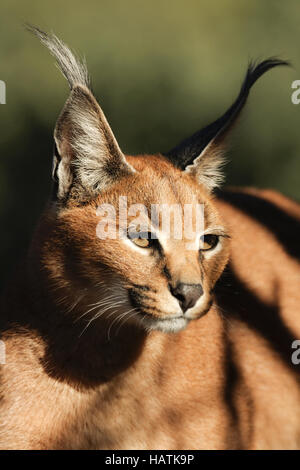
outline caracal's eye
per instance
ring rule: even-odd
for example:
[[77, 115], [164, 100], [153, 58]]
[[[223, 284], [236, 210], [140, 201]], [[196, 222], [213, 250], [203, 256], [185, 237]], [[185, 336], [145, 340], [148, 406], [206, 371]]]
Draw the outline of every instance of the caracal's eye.
[[207, 251], [212, 249], [216, 247], [219, 241], [219, 236], [217, 235], [211, 234], [207, 234], [202, 236], [201, 235], [200, 246], [200, 251]]
[[128, 238], [136, 245], [142, 248], [148, 248], [152, 245], [154, 240], [152, 239], [154, 238], [151, 233], [152, 232], [145, 232], [133, 230], [128, 229]]

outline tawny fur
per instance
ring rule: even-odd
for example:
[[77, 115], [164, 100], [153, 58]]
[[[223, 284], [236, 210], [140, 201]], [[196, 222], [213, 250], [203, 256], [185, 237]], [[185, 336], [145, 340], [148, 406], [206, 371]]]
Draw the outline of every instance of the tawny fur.
[[[204, 132], [196, 133], [188, 146], [185, 142], [168, 155], [124, 157], [98, 104], [89, 89], [86, 69], [60, 40], [33, 29], [56, 58], [71, 87], [71, 94], [58, 121], [55, 132], [56, 150], [54, 161], [54, 197], [41, 217], [27, 256], [6, 289], [1, 302], [0, 333], [6, 348], [6, 363], [0, 367], [0, 449], [295, 449], [300, 447], [300, 406], [299, 367], [291, 362], [292, 342], [300, 337], [299, 303], [300, 259], [300, 205], [272, 191], [228, 190], [215, 197], [210, 193], [220, 180], [220, 152], [223, 137], [238, 115], [254, 82], [267, 70], [284, 62], [271, 59], [249, 68], [238, 98], [225, 114]], [[209, 254], [186, 248], [186, 240], [169, 239], [162, 248], [143, 252], [120, 238], [101, 240], [97, 236], [98, 206], [105, 202], [117, 207], [120, 195], [126, 195], [130, 204], [141, 203], [147, 208], [152, 204], [204, 204], [205, 228], [222, 233], [217, 249]], [[178, 283], [202, 285], [203, 291], [199, 304], [181, 313], [180, 319], [188, 324], [185, 330], [172, 334], [173, 317], [179, 308], [179, 302], [172, 293]]]
[[[77, 306], [66, 316], [67, 304], [71, 308], [79, 293], [78, 286], [63, 281], [66, 260], [63, 253], [69, 234], [59, 241], [62, 232], [49, 231], [53, 216], [50, 209], [40, 225], [27, 263], [13, 282], [5, 301], [7, 322], [3, 336], [7, 350], [7, 364], [2, 366], [1, 439], [1, 448], [22, 449], [296, 449], [299, 445], [299, 366], [293, 366], [290, 360], [292, 339], [300, 338], [299, 315], [299, 262], [276, 237], [276, 232], [220, 198], [214, 202], [213, 209], [218, 209], [231, 231], [231, 266], [237, 281], [234, 285], [229, 275], [225, 276], [216, 291], [221, 307], [214, 305], [206, 316], [190, 323], [186, 330], [175, 335], [153, 332], [146, 335], [132, 326], [124, 325], [108, 344], [106, 335], [108, 324], [103, 320], [87, 329], [82, 336], [78, 336], [83, 325], [73, 321], [82, 311], [82, 306]], [[299, 237], [300, 207], [276, 193], [250, 191], [261, 201], [269, 200], [284, 218], [289, 213], [296, 233]], [[87, 259], [95, 259], [95, 247], [83, 244], [82, 236], [90, 237], [84, 214], [88, 215], [90, 208], [84, 208], [80, 218], [76, 206], [65, 215], [80, 239], [81, 249]], [[145, 281], [145, 269], [137, 264], [132, 267], [136, 282]], [[147, 177], [158, 180], [160, 174], [147, 165]], [[119, 251], [115, 256], [108, 254], [113, 262], [123, 264], [122, 255]], [[253, 311], [246, 295], [256, 299], [258, 311]], [[60, 300], [61, 304], [60, 319], [54, 309]], [[74, 266], [70, 266], [69, 276], [75, 279]], [[232, 301], [232, 311], [224, 296], [224, 292]], [[59, 278], [60, 289], [51, 291]], [[152, 283], [156, 284], [155, 273], [151, 271]], [[275, 222], [283, 232], [280, 218]], [[262, 318], [252, 324], [258, 313]], [[160, 272], [156, 273], [159, 288]], [[43, 259], [43, 246], [47, 252]]]

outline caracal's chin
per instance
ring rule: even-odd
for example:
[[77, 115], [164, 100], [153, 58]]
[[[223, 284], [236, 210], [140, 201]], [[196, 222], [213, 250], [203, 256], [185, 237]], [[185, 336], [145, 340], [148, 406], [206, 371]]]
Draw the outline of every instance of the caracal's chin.
[[173, 317], [169, 316], [166, 318], [161, 318], [155, 317], [151, 315], [145, 315], [144, 316], [142, 312], [139, 318], [139, 324], [148, 331], [160, 331], [164, 333], [176, 333], [181, 331], [185, 329], [188, 324], [190, 320], [184, 316], [175, 316]]

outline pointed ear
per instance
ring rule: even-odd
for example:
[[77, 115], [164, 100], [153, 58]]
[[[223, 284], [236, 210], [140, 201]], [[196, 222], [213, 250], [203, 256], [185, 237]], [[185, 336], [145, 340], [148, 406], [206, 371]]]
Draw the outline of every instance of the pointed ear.
[[77, 85], [73, 89], [57, 122], [54, 134], [56, 149], [56, 154], [54, 158], [53, 174], [57, 184], [57, 195], [59, 199], [65, 199], [69, 194], [79, 199], [93, 197], [107, 188], [121, 177], [131, 174], [135, 171], [126, 161], [99, 105], [89, 90], [81, 85]]
[[270, 58], [256, 65], [250, 63], [244, 80], [237, 98], [225, 113], [218, 119], [179, 144], [165, 155], [173, 164], [186, 172], [195, 176], [200, 184], [205, 186], [210, 191], [219, 186], [223, 180], [222, 168], [224, 161], [225, 141], [245, 104], [251, 88], [258, 78], [271, 68], [281, 65], [289, 65], [288, 62], [275, 58]]
[[55, 146], [55, 152], [53, 166], [53, 177], [56, 183], [55, 196], [62, 201], [72, 198], [78, 200], [85, 200], [95, 196], [106, 189], [120, 178], [135, 172], [132, 166], [128, 164], [99, 105], [90, 90], [88, 75], [85, 63], [79, 61], [66, 45], [54, 35], [48, 35], [39, 29], [28, 25], [28, 29], [36, 35], [55, 57], [59, 68], [67, 79], [71, 89], [70, 95], [58, 119], [54, 132]]

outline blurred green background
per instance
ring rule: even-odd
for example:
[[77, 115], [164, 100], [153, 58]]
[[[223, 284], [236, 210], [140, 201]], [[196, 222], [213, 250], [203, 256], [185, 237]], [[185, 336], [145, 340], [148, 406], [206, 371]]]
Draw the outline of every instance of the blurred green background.
[[291, 103], [291, 82], [300, 78], [300, 0], [279, 1], [245, 0], [168, 0], [153, 0], [149, 2], [138, 0], [32, 1], [2, 0], [0, 8], [0, 79], [7, 83], [7, 105], [0, 105], [0, 179], [1, 261], [0, 280], [1, 284], [28, 244], [34, 226], [49, 194], [52, 150], [52, 131], [57, 117], [68, 94], [67, 84], [53, 64], [53, 59], [37, 40], [23, 29], [22, 23], [31, 22], [48, 31], [52, 30], [70, 46], [86, 57], [95, 93], [108, 118], [123, 150], [128, 153], [165, 151], [222, 113], [236, 96], [249, 59], [278, 55], [293, 62], [294, 68], [281, 68], [271, 71], [256, 84], [242, 118], [234, 131], [227, 169], [227, 183], [275, 188], [294, 198], [300, 199], [300, 107]]

